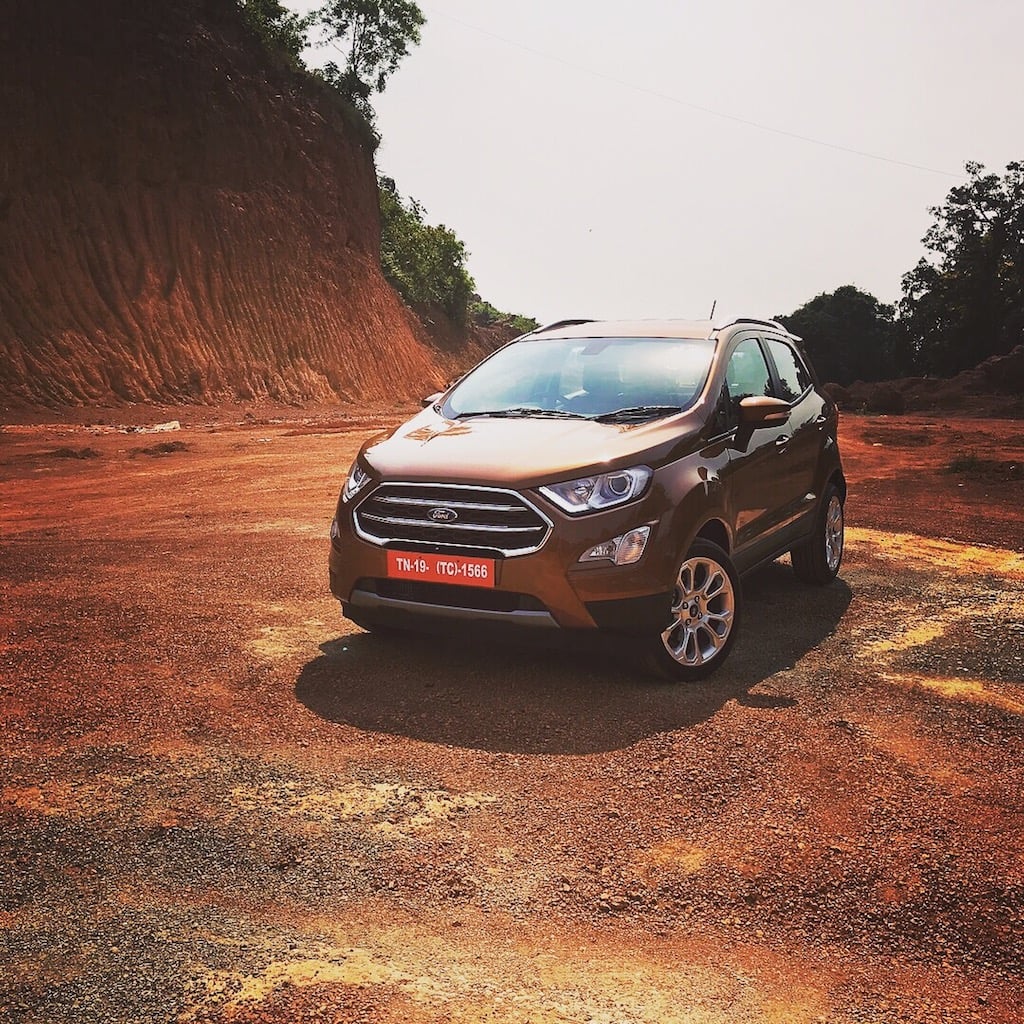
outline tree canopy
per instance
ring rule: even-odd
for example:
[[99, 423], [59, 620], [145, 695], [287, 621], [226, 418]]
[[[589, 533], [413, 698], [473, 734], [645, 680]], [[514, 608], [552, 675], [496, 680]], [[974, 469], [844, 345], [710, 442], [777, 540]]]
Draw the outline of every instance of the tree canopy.
[[902, 279], [902, 297], [894, 309], [850, 284], [818, 296], [778, 320], [803, 339], [821, 378], [845, 385], [857, 379], [869, 381], [904, 375], [951, 376], [1024, 343], [1024, 163], [1012, 162], [1003, 175], [987, 173], [980, 163], [967, 163], [967, 181], [952, 188], [941, 205], [929, 210], [934, 219], [923, 240], [927, 254]]
[[311, 29], [319, 38], [319, 44], [340, 50], [344, 58], [343, 63], [329, 62], [320, 70], [312, 73], [325, 80], [354, 105], [372, 124], [373, 112], [368, 100], [373, 93], [383, 91], [387, 80], [413, 46], [418, 44], [425, 17], [413, 0], [333, 0], [304, 16], [294, 14], [278, 0], [237, 0], [244, 17], [271, 51], [283, 54], [294, 66], [305, 67], [301, 54], [309, 43]]
[[967, 163], [968, 181], [951, 189], [943, 204], [930, 210], [935, 220], [923, 240], [928, 254], [902, 279], [903, 295], [898, 307], [903, 363], [921, 372], [949, 375], [975, 365], [991, 355], [1003, 354], [1024, 341], [1024, 163], [1015, 162], [1008, 164], [1004, 176], [986, 172], [980, 163]]
[[856, 380], [875, 381], [894, 376], [896, 335], [892, 306], [881, 303], [876, 297], [851, 285], [845, 285], [830, 293], [821, 293], [790, 314], [776, 317], [786, 328], [801, 337], [821, 380], [847, 384]]
[[331, 0], [316, 12], [316, 21], [324, 34], [324, 42], [341, 50], [345, 58], [344, 64], [328, 63], [324, 69], [324, 77], [352, 101], [366, 109], [371, 93], [383, 91], [387, 80], [414, 45], [420, 42], [420, 30], [425, 20], [420, 8], [411, 0]]
[[261, 38], [267, 49], [284, 54], [293, 66], [302, 66], [301, 54], [307, 43], [307, 33], [316, 15], [299, 16], [285, 8], [279, 0], [240, 0], [240, 7], [246, 20]]

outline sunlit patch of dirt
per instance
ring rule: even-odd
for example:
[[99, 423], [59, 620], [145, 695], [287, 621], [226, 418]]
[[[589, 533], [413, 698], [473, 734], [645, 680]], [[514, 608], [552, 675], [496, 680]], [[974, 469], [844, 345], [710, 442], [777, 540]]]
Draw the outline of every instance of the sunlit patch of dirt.
[[322, 641], [326, 624], [320, 619], [307, 619], [300, 625], [278, 626], [260, 626], [260, 636], [254, 639], [251, 644], [254, 652], [261, 657], [273, 661], [292, 657], [304, 652], [308, 654], [316, 651], [318, 643]]
[[[908, 627], [894, 637], [881, 639], [868, 644], [864, 648], [865, 653], [871, 656], [902, 652], [925, 644], [942, 637], [945, 633], [949, 622], [954, 620], [955, 616], [950, 616], [946, 622], [931, 621]], [[910, 613], [910, 609], [906, 608], [904, 613]]]
[[483, 793], [467, 793], [457, 794], [388, 783], [354, 784], [342, 788], [306, 790], [296, 782], [269, 781], [260, 785], [235, 787], [230, 794], [231, 804], [240, 811], [272, 810], [288, 817], [314, 823], [327, 824], [353, 819], [365, 822], [377, 833], [399, 836], [414, 834], [496, 802], [497, 797]]
[[904, 568], [893, 574], [884, 603], [866, 608], [856, 631], [862, 639], [862, 651], [878, 669], [880, 677], [913, 692], [980, 704], [1019, 714], [1022, 704], [1016, 697], [999, 692], [998, 684], [1024, 683], [1024, 556], [1012, 551], [861, 530], [852, 532], [851, 549], [880, 560], [881, 564]]
[[992, 574], [1013, 580], [1024, 581], [1024, 553], [996, 547], [984, 547], [931, 538], [909, 533], [891, 533], [870, 529], [847, 527], [846, 534], [847, 544], [867, 547], [871, 555], [893, 563], [897, 567], [920, 568], [923, 562], [936, 569], [955, 570], [960, 574]]
[[[332, 951], [335, 958], [300, 959], [272, 963], [260, 974], [242, 974], [231, 971], [215, 970], [208, 973], [204, 980], [207, 1000], [218, 1003], [220, 1009], [229, 1013], [252, 1003], [263, 1001], [278, 989], [292, 987], [307, 987], [317, 985], [356, 985], [362, 987], [386, 984], [413, 982], [412, 976], [395, 969], [388, 964], [374, 961], [366, 949], [350, 948]], [[186, 1012], [180, 1020], [188, 1020], [190, 1015]]]
[[[677, 941], [659, 955], [618, 935], [614, 955], [590, 935], [545, 926], [540, 934], [524, 930], [509, 920], [475, 925], [469, 930], [429, 921], [397, 927], [362, 921], [356, 936], [331, 921], [305, 919], [301, 928], [321, 938], [305, 940], [301, 952], [269, 934], [265, 946], [243, 952], [243, 963], [229, 970], [212, 968], [201, 973], [201, 997], [179, 1018], [181, 1022], [263, 1019], [260, 1013], [285, 1001], [295, 1015], [316, 1005], [323, 1020], [335, 1020], [335, 1008], [346, 1004], [351, 986], [359, 986], [377, 1008], [373, 1020], [449, 1021], [455, 1024], [477, 1024], [481, 1021], [528, 1021], [532, 1024], [565, 1024], [569, 1022], [652, 1024], [723, 1024], [741, 1019], [808, 1024], [828, 1011], [827, 971], [814, 980], [780, 958], [764, 958], [756, 965], [735, 949], [731, 965], [710, 962], [700, 944]], [[405, 1017], [391, 1016], [401, 1006]]]
[[984, 705], [1015, 714], [1024, 715], [1024, 702], [1009, 697], [992, 691], [982, 680], [946, 677], [930, 677], [921, 675], [882, 673], [881, 678], [908, 690], [918, 690], [936, 694], [944, 699]]

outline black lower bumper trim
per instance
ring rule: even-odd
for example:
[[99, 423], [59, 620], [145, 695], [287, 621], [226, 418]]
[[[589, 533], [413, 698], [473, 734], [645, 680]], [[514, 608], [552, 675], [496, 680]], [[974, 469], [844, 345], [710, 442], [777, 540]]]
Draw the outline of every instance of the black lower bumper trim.
[[401, 628], [449, 632], [458, 632], [483, 626], [513, 631], [558, 630], [558, 624], [547, 610], [518, 609], [510, 611], [429, 604], [387, 597], [368, 591], [355, 589], [349, 600], [342, 603], [343, 613], [357, 624], [369, 629], [379, 625]]
[[667, 625], [669, 621], [672, 597], [671, 592], [640, 597], [587, 602], [585, 607], [599, 628], [610, 632], [625, 633], [635, 635], [654, 632], [662, 625]]

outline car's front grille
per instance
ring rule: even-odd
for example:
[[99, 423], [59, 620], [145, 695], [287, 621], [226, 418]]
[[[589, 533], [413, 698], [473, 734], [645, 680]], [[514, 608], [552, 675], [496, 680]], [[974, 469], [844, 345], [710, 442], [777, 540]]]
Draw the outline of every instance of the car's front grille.
[[354, 513], [356, 530], [363, 539], [382, 545], [405, 543], [452, 549], [457, 548], [486, 549], [506, 556], [529, 553], [542, 547], [551, 530], [551, 521], [517, 492], [505, 489], [448, 484], [386, 483], [381, 484], [360, 503]]

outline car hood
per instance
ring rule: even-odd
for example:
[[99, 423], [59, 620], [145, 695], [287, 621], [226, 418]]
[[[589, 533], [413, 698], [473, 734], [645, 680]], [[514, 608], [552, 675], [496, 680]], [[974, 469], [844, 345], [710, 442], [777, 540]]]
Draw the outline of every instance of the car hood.
[[369, 442], [362, 453], [370, 468], [386, 479], [425, 480], [529, 486], [630, 465], [647, 464], [653, 468], [696, 447], [696, 425], [690, 413], [639, 425], [604, 424], [582, 419], [503, 418], [475, 417], [452, 421], [429, 408], [389, 434]]

